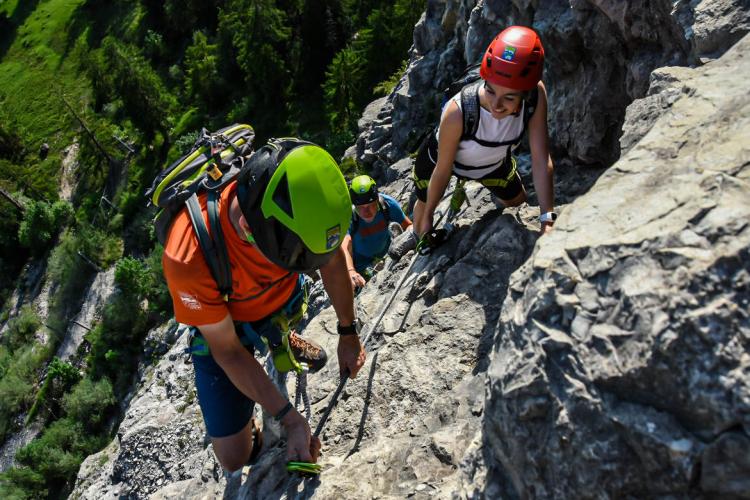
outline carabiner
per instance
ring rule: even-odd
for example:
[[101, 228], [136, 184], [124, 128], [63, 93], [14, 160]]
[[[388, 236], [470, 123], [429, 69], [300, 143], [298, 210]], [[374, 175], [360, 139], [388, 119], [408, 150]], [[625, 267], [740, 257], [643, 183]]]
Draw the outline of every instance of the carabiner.
[[320, 464], [308, 462], [290, 461], [286, 463], [286, 468], [289, 473], [295, 473], [299, 474], [303, 476], [312, 477], [320, 474], [322, 468]]

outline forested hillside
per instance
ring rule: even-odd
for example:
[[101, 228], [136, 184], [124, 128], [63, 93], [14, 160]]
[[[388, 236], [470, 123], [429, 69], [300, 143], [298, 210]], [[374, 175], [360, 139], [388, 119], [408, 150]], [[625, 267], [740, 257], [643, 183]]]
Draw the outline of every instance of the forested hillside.
[[[17, 452], [15, 466], [0, 474], [0, 498], [65, 497], [82, 460], [109, 441], [122, 407], [117, 404], [131, 390], [135, 365], [145, 331], [171, 315], [171, 302], [161, 279], [160, 256], [143, 194], [159, 170], [189, 149], [201, 128], [216, 129], [235, 121], [254, 125], [258, 142], [277, 135], [297, 135], [325, 146], [337, 157], [353, 142], [357, 119], [367, 101], [392, 89], [406, 64], [414, 26], [425, 6], [418, 0], [166, 0], [122, 0], [0, 0], [0, 190], [0, 297], [4, 303], [0, 339], [0, 444], [32, 422], [44, 429], [37, 439]], [[83, 293], [97, 271], [114, 266], [117, 292], [103, 310], [101, 321], [89, 327], [82, 347], [67, 361], [54, 357]], [[23, 300], [24, 291], [34, 287], [32, 270], [49, 285], [49, 302], [42, 310]]]

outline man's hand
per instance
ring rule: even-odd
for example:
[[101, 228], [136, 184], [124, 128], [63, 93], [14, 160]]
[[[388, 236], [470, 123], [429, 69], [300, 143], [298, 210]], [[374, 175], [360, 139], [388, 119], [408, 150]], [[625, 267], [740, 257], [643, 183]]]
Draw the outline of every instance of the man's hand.
[[350, 378], [354, 378], [365, 363], [366, 355], [358, 335], [345, 335], [339, 337], [339, 341], [337, 351], [341, 376], [348, 370]]
[[287, 435], [287, 461], [297, 461], [315, 463], [319, 457], [321, 446], [320, 440], [316, 437], [311, 437], [311, 431], [308, 422], [296, 410], [292, 410], [282, 419], [281, 423], [285, 428]]
[[552, 231], [553, 227], [554, 227], [553, 222], [543, 222], [541, 225], [541, 232], [540, 230], [541, 235], [544, 235]]
[[352, 283], [354, 287], [358, 287], [360, 288], [365, 286], [366, 282], [364, 278], [355, 270], [350, 268], [349, 272]]

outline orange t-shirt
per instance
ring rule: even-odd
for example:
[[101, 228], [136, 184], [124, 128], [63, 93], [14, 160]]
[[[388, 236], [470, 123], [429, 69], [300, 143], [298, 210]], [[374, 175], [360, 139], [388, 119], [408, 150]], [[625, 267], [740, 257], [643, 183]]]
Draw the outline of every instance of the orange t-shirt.
[[[233, 291], [229, 302], [224, 301], [211, 274], [193, 229], [187, 209], [183, 209], [174, 219], [168, 232], [167, 241], [162, 258], [163, 269], [173, 302], [175, 319], [179, 322], [195, 326], [215, 323], [223, 319], [229, 313], [234, 321], [257, 321], [273, 313], [288, 301], [296, 285], [298, 275], [274, 264], [264, 257], [256, 247], [238, 235], [228, 216], [229, 202], [236, 191], [236, 183], [231, 183], [221, 194], [219, 202], [220, 221], [231, 267]], [[205, 221], [207, 220], [206, 193], [198, 197]]]

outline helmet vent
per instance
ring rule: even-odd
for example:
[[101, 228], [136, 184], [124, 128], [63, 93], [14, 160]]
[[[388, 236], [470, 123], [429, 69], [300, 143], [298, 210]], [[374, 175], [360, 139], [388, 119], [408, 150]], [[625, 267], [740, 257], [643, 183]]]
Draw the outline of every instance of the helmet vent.
[[285, 212], [290, 218], [294, 219], [294, 215], [291, 203], [289, 190], [289, 186], [286, 173], [285, 172], [277, 185], [272, 198], [275, 204]]

